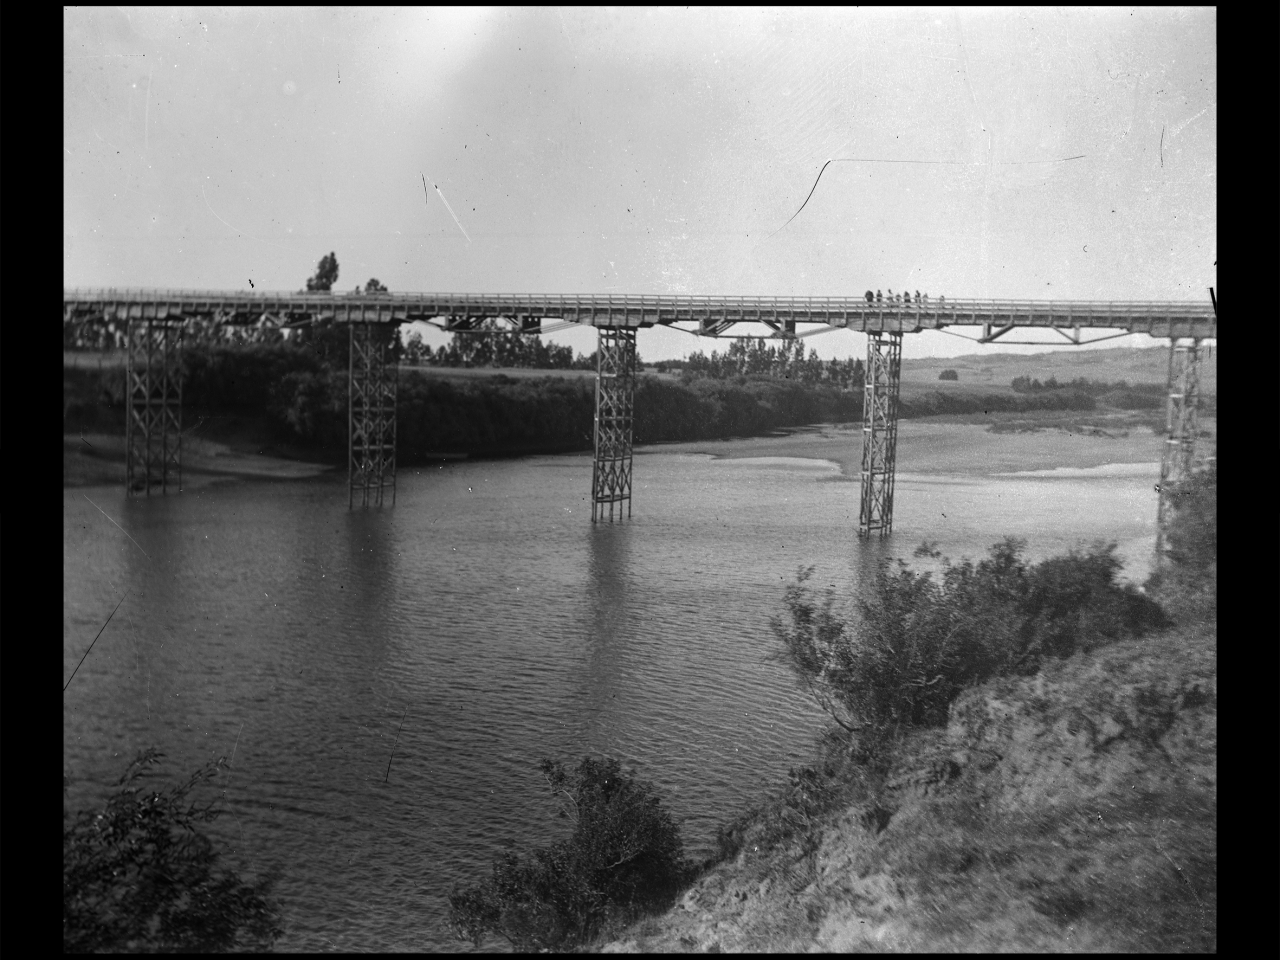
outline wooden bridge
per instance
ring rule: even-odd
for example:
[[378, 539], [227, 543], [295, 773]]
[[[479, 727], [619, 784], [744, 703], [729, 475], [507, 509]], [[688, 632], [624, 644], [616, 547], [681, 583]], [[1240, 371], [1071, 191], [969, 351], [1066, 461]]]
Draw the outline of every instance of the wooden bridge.
[[[860, 535], [891, 531], [902, 336], [953, 327], [980, 328], [977, 343], [997, 342], [1016, 330], [1045, 328], [1072, 345], [1139, 333], [1170, 340], [1166, 445], [1162, 461], [1158, 517], [1163, 531], [1171, 486], [1190, 473], [1197, 431], [1199, 342], [1216, 338], [1216, 302], [1069, 301], [836, 298], [623, 295], [271, 292], [107, 289], [64, 291], [64, 324], [103, 323], [128, 328], [128, 483], [149, 493], [153, 482], [166, 491], [172, 463], [180, 485], [181, 439], [181, 332], [187, 321], [295, 326], [327, 321], [349, 324], [349, 507], [358, 488], [364, 504], [381, 504], [387, 488], [394, 503], [396, 365], [388, 362], [386, 328], [421, 320], [455, 333], [480, 332], [485, 320], [503, 320], [518, 334], [537, 335], [548, 321], [599, 329], [593, 481], [593, 521], [630, 509], [632, 482], [632, 423], [637, 329], [663, 324], [707, 337], [733, 336], [737, 324], [767, 328], [748, 335], [787, 338], [809, 335], [801, 326], [852, 330], [868, 335], [864, 408]], [[1102, 331], [1102, 335], [1082, 339], [1084, 331]]]

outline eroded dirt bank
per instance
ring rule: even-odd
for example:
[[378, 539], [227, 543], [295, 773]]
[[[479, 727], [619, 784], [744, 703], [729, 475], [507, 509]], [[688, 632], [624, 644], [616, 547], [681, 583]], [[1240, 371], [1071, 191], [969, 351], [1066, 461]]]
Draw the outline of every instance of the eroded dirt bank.
[[805, 825], [792, 837], [768, 849], [765, 824], [746, 828], [740, 853], [705, 874], [666, 915], [644, 921], [601, 949], [605, 952], [865, 951], [1214, 951], [1216, 939], [1216, 629], [1200, 627], [1127, 642], [1052, 664], [1034, 677], [998, 679], [963, 694], [950, 711], [948, 727], [915, 736], [883, 779], [849, 805]]

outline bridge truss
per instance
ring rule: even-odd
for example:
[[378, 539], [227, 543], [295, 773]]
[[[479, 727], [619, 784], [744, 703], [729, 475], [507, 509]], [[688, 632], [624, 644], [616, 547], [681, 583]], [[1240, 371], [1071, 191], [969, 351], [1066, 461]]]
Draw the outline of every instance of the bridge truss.
[[[1170, 340], [1168, 430], [1161, 470], [1159, 517], [1161, 531], [1174, 511], [1167, 493], [1191, 472], [1197, 428], [1199, 343], [1216, 337], [1216, 303], [976, 300], [870, 301], [864, 298], [809, 298], [507, 294], [274, 293], [131, 290], [64, 291], [64, 326], [127, 323], [129, 343], [128, 482], [133, 489], [167, 488], [170, 471], [181, 477], [181, 329], [185, 323], [298, 325], [326, 321], [350, 324], [349, 415], [349, 507], [359, 489], [363, 506], [382, 505], [385, 489], [395, 498], [396, 368], [385, 352], [397, 325], [421, 320], [455, 333], [482, 332], [484, 320], [504, 320], [522, 334], [539, 334], [546, 319], [598, 328], [599, 337], [592, 491], [592, 522], [631, 510], [636, 329], [664, 324], [706, 337], [735, 336], [729, 331], [739, 323], [764, 326], [769, 338], [796, 338], [801, 323], [868, 334], [859, 535], [888, 535], [892, 528], [901, 342], [904, 334], [958, 327], [980, 328], [976, 343], [1000, 342], [1014, 330], [1044, 328], [1077, 345], [1138, 332]], [[1081, 339], [1084, 329], [1103, 332], [1092, 340]]]
[[367, 323], [351, 323], [349, 327], [349, 388], [348, 392], [349, 436], [348, 470], [349, 508], [353, 506], [356, 490], [360, 490], [362, 506], [382, 506], [384, 491], [389, 488], [394, 506], [396, 482], [396, 406], [398, 387], [398, 364], [389, 362], [394, 329]]
[[1157, 561], [1163, 563], [1166, 559], [1165, 533], [1177, 509], [1176, 497], [1180, 484], [1193, 474], [1195, 442], [1199, 432], [1198, 410], [1199, 402], [1199, 339], [1187, 341], [1171, 340], [1167, 383], [1166, 432], [1158, 486], [1157, 539], [1156, 553]]
[[863, 538], [877, 531], [882, 539], [891, 532], [896, 459], [896, 447], [902, 335], [898, 333], [873, 333], [869, 335], [864, 387], [861, 495], [858, 533]]
[[613, 523], [616, 504], [619, 521], [625, 502], [628, 519], [631, 513], [632, 469], [632, 427], [634, 403], [636, 332], [634, 328], [600, 328], [599, 335], [594, 437], [592, 521], [603, 520], [607, 504], [609, 521]]
[[126, 373], [126, 484], [129, 489], [143, 491], [148, 497], [154, 485], [159, 485], [162, 493], [167, 494], [170, 483], [181, 491], [182, 407], [182, 367], [181, 356], [182, 322], [168, 318], [144, 320], [131, 324], [128, 331]]

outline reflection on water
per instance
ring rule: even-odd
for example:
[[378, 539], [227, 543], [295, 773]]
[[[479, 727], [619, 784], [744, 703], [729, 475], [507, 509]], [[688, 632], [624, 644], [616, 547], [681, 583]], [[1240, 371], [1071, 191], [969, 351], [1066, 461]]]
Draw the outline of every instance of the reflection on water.
[[736, 461], [649, 451], [637, 476], [637, 513], [629, 523], [592, 525], [582, 491], [589, 488], [591, 460], [574, 456], [454, 464], [439, 470], [403, 471], [395, 509], [347, 511], [342, 483], [332, 480], [215, 486], [176, 497], [131, 499], [110, 488], [64, 492], [64, 677], [126, 589], [127, 598], [64, 695], [64, 759], [73, 807], [93, 801], [137, 750], [153, 744], [168, 753], [175, 778], [213, 756], [235, 754], [232, 772], [218, 782], [229, 813], [214, 828], [248, 870], [277, 869], [288, 928], [282, 950], [396, 950], [453, 948], [442, 926], [449, 887], [481, 878], [504, 845], [546, 843], [563, 828], [535, 767], [539, 758], [613, 754], [657, 785], [680, 820], [692, 855], [708, 853], [718, 825], [805, 759], [823, 718], [780, 665], [768, 661], [784, 588], [800, 566], [815, 566], [811, 586], [847, 594], [885, 558], [906, 557], [925, 538], [953, 557], [980, 555], [1005, 533], [1026, 537], [1031, 560], [1098, 537], [1117, 539], [1131, 572], [1140, 576], [1154, 537], [1153, 478], [1138, 476], [955, 478], [899, 476], [892, 538], [857, 540], [858, 484], [835, 483], [836, 467], [822, 461]]

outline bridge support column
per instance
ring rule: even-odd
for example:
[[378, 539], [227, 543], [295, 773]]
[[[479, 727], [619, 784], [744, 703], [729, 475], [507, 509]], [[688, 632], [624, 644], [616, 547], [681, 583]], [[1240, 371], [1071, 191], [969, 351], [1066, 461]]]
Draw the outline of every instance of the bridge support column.
[[1162, 458], [1158, 494], [1156, 557], [1158, 565], [1165, 559], [1164, 541], [1167, 527], [1177, 507], [1173, 501], [1178, 484], [1190, 477], [1193, 469], [1195, 443], [1198, 432], [1199, 380], [1200, 349], [1198, 339], [1182, 340], [1173, 337], [1170, 342], [1168, 375], [1167, 432]]
[[182, 381], [181, 340], [184, 322], [180, 319], [141, 319], [129, 321], [127, 335], [126, 404], [126, 484], [128, 489], [143, 491], [149, 496], [152, 486], [158, 484], [165, 495], [170, 482], [181, 492], [181, 423]]
[[362, 506], [382, 506], [384, 491], [389, 488], [394, 505], [396, 482], [396, 407], [398, 380], [398, 366], [393, 356], [391, 339], [397, 330], [394, 326], [381, 324], [351, 323], [349, 337], [349, 510], [354, 504], [355, 491], [361, 491]]
[[632, 471], [632, 434], [636, 349], [636, 329], [601, 327], [599, 331], [594, 430], [594, 452], [592, 504], [592, 523], [604, 519], [607, 503], [609, 521], [613, 522], [616, 503], [618, 519], [622, 520], [622, 506], [625, 501], [628, 519], [631, 511]]
[[902, 333], [869, 333], [864, 394], [861, 499], [858, 534], [865, 538], [878, 531], [882, 538], [891, 533], [892, 521], [902, 337]]

